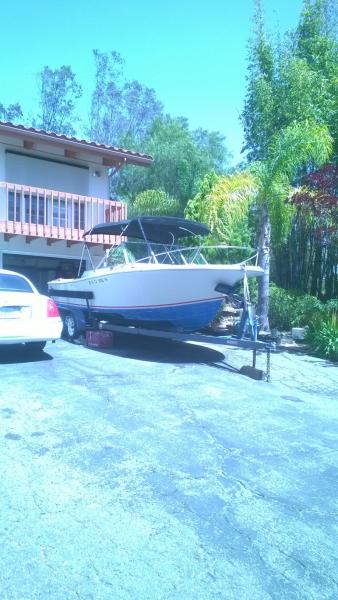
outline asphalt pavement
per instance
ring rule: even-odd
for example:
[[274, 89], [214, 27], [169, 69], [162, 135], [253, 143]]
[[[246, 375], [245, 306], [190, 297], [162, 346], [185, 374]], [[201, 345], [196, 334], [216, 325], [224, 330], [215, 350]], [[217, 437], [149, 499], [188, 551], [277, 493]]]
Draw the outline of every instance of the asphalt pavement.
[[[255, 381], [237, 373], [232, 367], [250, 363], [251, 355], [241, 350], [120, 337], [110, 350], [95, 350], [60, 340], [35, 356], [19, 348], [0, 349], [1, 494], [0, 499], [0, 599], [7, 600], [334, 600], [338, 599], [338, 365], [302, 354], [280, 353], [272, 356], [272, 382]], [[258, 356], [257, 367], [265, 368], [264, 356]]]

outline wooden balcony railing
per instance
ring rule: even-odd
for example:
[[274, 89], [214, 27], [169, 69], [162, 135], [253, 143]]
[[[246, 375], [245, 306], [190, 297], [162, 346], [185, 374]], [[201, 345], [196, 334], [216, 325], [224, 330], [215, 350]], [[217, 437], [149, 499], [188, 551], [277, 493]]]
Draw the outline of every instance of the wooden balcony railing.
[[[122, 202], [68, 193], [6, 182], [0, 182], [0, 231], [10, 236], [17, 235], [24, 235], [33, 238], [46, 238], [51, 241], [64, 240], [77, 242], [82, 240], [83, 234], [96, 224], [111, 221], [117, 221], [127, 218], [127, 205]], [[87, 238], [91, 243], [112, 244], [115, 240], [115, 236], [96, 235]]]

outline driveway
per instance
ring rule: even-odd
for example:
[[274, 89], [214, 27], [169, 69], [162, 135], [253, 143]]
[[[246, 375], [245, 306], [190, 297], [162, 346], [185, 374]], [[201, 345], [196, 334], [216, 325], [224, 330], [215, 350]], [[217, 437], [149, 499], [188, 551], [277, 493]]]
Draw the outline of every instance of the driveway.
[[213, 348], [122, 337], [110, 351], [99, 351], [61, 341], [49, 345], [38, 359], [17, 350], [0, 352], [1, 486], [0, 513], [0, 600], [294, 600], [332, 600], [338, 598], [338, 368], [331, 363], [303, 355], [287, 353], [272, 355], [272, 383], [254, 381], [233, 371], [226, 363], [241, 366], [252, 358], [242, 350]]

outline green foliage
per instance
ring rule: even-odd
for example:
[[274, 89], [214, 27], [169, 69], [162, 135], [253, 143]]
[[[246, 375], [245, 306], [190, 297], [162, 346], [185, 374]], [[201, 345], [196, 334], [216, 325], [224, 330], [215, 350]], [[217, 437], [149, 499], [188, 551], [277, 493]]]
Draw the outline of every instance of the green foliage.
[[180, 211], [179, 203], [162, 190], [147, 190], [137, 195], [135, 200], [129, 212], [131, 216], [154, 215], [159, 216], [178, 216]]
[[324, 304], [324, 311], [325, 315], [329, 316], [334, 313], [337, 313], [338, 315], [338, 299], [331, 299]]
[[338, 96], [337, 92], [338, 70], [338, 47], [335, 23], [337, 16], [337, 3], [331, 0], [304, 0], [304, 5], [297, 29], [286, 36], [281, 43], [274, 43], [270, 41], [264, 30], [263, 18], [260, 0], [257, 0], [254, 18], [255, 33], [249, 47], [248, 76], [247, 92], [242, 117], [245, 136], [245, 148], [248, 152], [249, 162], [268, 159], [268, 151], [275, 135], [281, 130], [291, 126], [297, 122], [311, 121], [317, 124], [326, 125], [333, 139], [336, 155], [338, 142]]
[[268, 157], [266, 161], [254, 165], [253, 171], [259, 184], [257, 203], [268, 206], [272, 227], [272, 241], [277, 244], [282, 242], [290, 231], [292, 218], [294, 211], [293, 206], [286, 202], [291, 190], [291, 183], [301, 168], [310, 163], [321, 165], [327, 160], [332, 150], [332, 139], [327, 127], [313, 122], [304, 121], [294, 123], [278, 132], [274, 137], [269, 148]]
[[[317, 122], [326, 124], [333, 139], [335, 156], [338, 156], [338, 96], [337, 92], [338, 72], [338, 44], [337, 29], [338, 5], [335, 0], [305, 0], [298, 26], [293, 36], [291, 48], [295, 57], [301, 59], [307, 66], [313, 85], [312, 91], [309, 83], [307, 92], [303, 97], [307, 100], [301, 104], [304, 113], [308, 99], [312, 98], [313, 110]], [[298, 81], [298, 87], [305, 91], [300, 81]]]
[[76, 101], [82, 96], [82, 87], [76, 82], [76, 77], [69, 66], [64, 65], [58, 69], [53, 70], [46, 65], [39, 74], [39, 99], [40, 113], [34, 122], [34, 126], [45, 130], [67, 135], [71, 135], [75, 134], [74, 122], [78, 119], [74, 116], [74, 112], [76, 105]]
[[209, 227], [215, 240], [225, 244], [251, 246], [251, 232], [249, 228], [249, 206], [255, 195], [257, 189], [254, 177], [248, 172], [235, 173], [227, 175], [219, 176], [214, 172], [209, 172], [202, 181], [195, 197], [188, 202], [185, 212], [186, 218], [194, 219], [206, 223]]
[[310, 324], [313, 320], [317, 319], [319, 315], [323, 314], [324, 306], [318, 298], [308, 295], [301, 295], [296, 292], [289, 291], [271, 284], [270, 289], [269, 320], [272, 328], [289, 331], [293, 327], [305, 326]]
[[241, 117], [244, 129], [245, 145], [244, 149], [248, 151], [248, 158], [249, 162], [265, 159], [271, 139], [277, 128], [276, 119], [276, 104], [279, 100], [275, 90], [276, 70], [276, 63], [274, 49], [264, 30], [261, 2], [258, 0], [255, 4], [254, 27], [254, 38], [250, 41], [249, 48], [248, 73], [248, 84], [244, 107]]
[[[256, 10], [254, 20], [255, 34], [250, 46], [247, 93], [242, 117], [249, 162], [253, 163], [259, 189], [257, 204], [260, 218], [259, 233], [259, 264], [264, 268], [264, 275], [259, 282], [259, 312], [263, 326], [267, 328], [268, 287], [270, 263], [270, 240], [276, 249], [285, 242], [290, 232], [294, 208], [286, 202], [291, 188], [301, 173], [323, 164], [329, 157], [337, 142], [338, 104], [337, 84], [338, 64], [337, 42], [326, 22], [330, 0], [304, 0], [304, 8], [298, 29], [281, 44], [273, 45], [265, 34], [260, 0], [256, 0]], [[337, 7], [332, 4], [333, 14], [337, 15]]]
[[289, 293], [281, 288], [277, 288], [272, 284], [270, 285], [269, 300], [269, 322], [271, 327], [286, 331], [291, 329], [291, 312], [294, 306], [294, 300]]
[[205, 216], [206, 207], [209, 201], [210, 194], [212, 193], [213, 188], [218, 180], [218, 176], [215, 171], [210, 171], [212, 172], [207, 173], [198, 186], [198, 190], [196, 194], [187, 204], [185, 210], [185, 217], [188, 219], [195, 220], [203, 222], [208, 223]]
[[204, 161], [203, 154], [196, 145], [189, 130], [177, 120], [168, 119], [165, 121], [156, 121], [152, 130], [148, 146], [149, 152], [154, 158], [154, 165], [147, 170], [147, 178], [150, 188], [162, 188], [169, 194], [179, 200], [182, 207], [183, 208], [191, 196], [195, 193], [198, 180], [203, 176], [208, 167]]
[[308, 62], [303, 58], [291, 56], [284, 59], [281, 64], [280, 69], [280, 80], [278, 86], [279, 101], [276, 108], [278, 121], [281, 126], [287, 126], [295, 122], [312, 121], [319, 124], [328, 124], [333, 107], [334, 98], [331, 93], [329, 83], [324, 74], [316, 72], [310, 67]]
[[192, 132], [192, 137], [200, 151], [203, 153], [205, 158], [210, 164], [210, 169], [214, 169], [218, 173], [223, 173], [227, 167], [230, 156], [231, 156], [225, 146], [225, 137], [221, 135], [219, 131], [214, 131], [210, 132], [204, 129], [200, 128]]
[[294, 42], [296, 54], [302, 58], [306, 59], [312, 69], [329, 77], [336, 72], [335, 68], [337, 64], [337, 5], [335, 0], [305, 0], [298, 26], [294, 34]]
[[313, 121], [302, 120], [304, 121], [297, 121], [286, 127], [275, 135], [269, 148], [269, 158], [266, 173], [266, 177], [263, 181], [264, 186], [268, 189], [274, 179], [280, 174], [284, 174], [289, 180], [293, 180], [298, 170], [300, 165], [307, 165], [309, 162], [320, 165], [326, 161], [332, 150], [332, 139], [326, 126], [318, 124]]
[[167, 117], [162, 119], [155, 119], [148, 135], [142, 143], [142, 151], [147, 153], [154, 157], [154, 163], [148, 168], [136, 169], [132, 167], [123, 169], [119, 177], [118, 190], [119, 195], [128, 199], [132, 203], [137, 194], [147, 189], [161, 189], [171, 196], [177, 199], [182, 213], [188, 200], [196, 194], [199, 182], [221, 159], [223, 151], [223, 163], [227, 153], [220, 136], [199, 131], [199, 134], [190, 131], [185, 120]]
[[98, 142], [121, 147], [131, 148], [150, 155], [154, 158], [153, 164], [147, 169], [128, 166], [121, 170], [116, 176], [111, 178], [111, 192], [118, 195], [132, 205], [137, 195], [146, 190], [162, 190], [178, 200], [182, 214], [187, 201], [196, 193], [199, 180], [212, 168], [223, 170], [230, 156], [224, 145], [224, 137], [218, 132], [211, 132], [201, 129], [190, 131], [187, 120], [183, 118], [172, 119], [169, 115], [163, 115], [163, 107], [153, 90], [144, 86], [139, 81], [127, 81], [124, 71], [124, 61], [118, 52], [101, 53], [94, 49], [94, 56], [96, 67], [96, 80], [92, 97], [89, 126], [87, 131], [90, 138]]
[[316, 319], [310, 325], [305, 338], [311, 349], [315, 354], [323, 358], [327, 358], [334, 361], [338, 361], [338, 312], [334, 312], [330, 315]]
[[295, 294], [295, 301], [294, 312], [292, 320], [292, 326], [296, 327], [308, 325], [313, 319], [323, 312], [323, 305], [319, 299], [313, 296], [309, 295], [301, 295]]

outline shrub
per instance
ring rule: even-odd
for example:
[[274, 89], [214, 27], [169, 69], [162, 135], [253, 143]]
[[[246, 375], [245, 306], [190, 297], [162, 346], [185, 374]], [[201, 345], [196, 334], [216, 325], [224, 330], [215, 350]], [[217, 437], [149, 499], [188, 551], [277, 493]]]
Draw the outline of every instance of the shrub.
[[320, 300], [313, 296], [307, 295], [300, 295], [297, 293], [277, 287], [275, 284], [271, 284], [270, 289], [269, 314], [270, 327], [282, 330], [289, 330], [293, 327], [309, 325], [309, 323], [315, 320], [319, 315], [323, 313], [323, 304]]
[[270, 288], [269, 303], [269, 320], [271, 328], [277, 328], [283, 330], [287, 330], [291, 329], [292, 314], [294, 309], [294, 298], [290, 295], [288, 291], [271, 284]]
[[294, 312], [292, 316], [292, 326], [295, 327], [308, 325], [312, 321], [322, 314], [323, 310], [323, 303], [319, 299], [314, 296], [308, 295], [294, 295], [295, 303]]
[[315, 354], [323, 358], [327, 358], [331, 360], [338, 361], [338, 312], [332, 312], [332, 314], [317, 319], [313, 322], [310, 325], [305, 338], [311, 349]]
[[332, 300], [328, 300], [324, 305], [324, 314], [328, 316], [334, 313], [337, 313], [338, 315], [338, 299], [330, 299]]
[[180, 214], [180, 207], [178, 201], [170, 196], [162, 190], [147, 190], [137, 195], [134, 202], [129, 211], [131, 216], [153, 215], [158, 216], [176, 216]]

